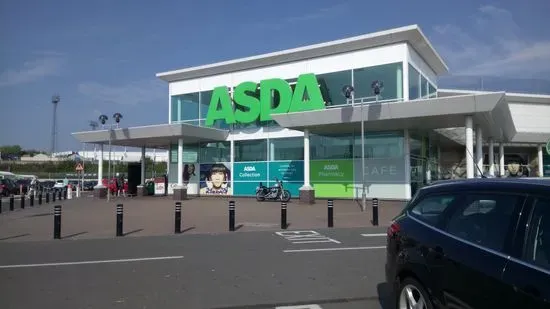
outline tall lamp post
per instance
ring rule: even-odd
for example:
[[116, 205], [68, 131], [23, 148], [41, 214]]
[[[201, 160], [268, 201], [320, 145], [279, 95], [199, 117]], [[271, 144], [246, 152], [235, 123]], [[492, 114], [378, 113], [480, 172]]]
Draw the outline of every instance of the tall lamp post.
[[110, 201], [110, 192], [109, 187], [112, 176], [111, 173], [111, 163], [112, 139], [111, 137], [113, 128], [119, 128], [119, 124], [121, 119], [123, 118], [122, 114], [118, 113], [113, 114], [113, 119], [115, 120], [115, 124], [107, 124], [108, 116], [107, 116], [103, 114], [99, 116], [98, 120], [99, 120], [101, 124], [103, 129], [108, 129], [109, 137], [109, 143], [108, 170], [107, 193], [107, 200]]
[[54, 94], [51, 99], [51, 103], [53, 104], [53, 113], [51, 139], [51, 156], [53, 157], [55, 153], [56, 149], [57, 126], [57, 106], [60, 101], [60, 97], [58, 94]]
[[[362, 101], [360, 106], [361, 116], [361, 150], [362, 184], [362, 199], [361, 210], [364, 211], [366, 210], [366, 202], [365, 181], [365, 155], [364, 151], [365, 147], [364, 142], [365, 144], [364, 137], [364, 126], [363, 105]], [[352, 106], [356, 105], [355, 104], [355, 98], [354, 87], [350, 85], [345, 85], [342, 90], [344, 95], [347, 99], [351, 99]]]

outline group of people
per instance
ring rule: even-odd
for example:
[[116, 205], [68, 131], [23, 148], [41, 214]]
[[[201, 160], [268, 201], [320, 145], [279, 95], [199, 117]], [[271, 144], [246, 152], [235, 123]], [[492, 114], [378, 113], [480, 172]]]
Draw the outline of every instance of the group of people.
[[126, 195], [128, 191], [128, 184], [123, 174], [119, 173], [116, 173], [116, 176], [112, 178], [108, 183], [106, 178], [103, 181], [103, 185], [107, 187], [112, 195], [115, 196], [126, 196]]

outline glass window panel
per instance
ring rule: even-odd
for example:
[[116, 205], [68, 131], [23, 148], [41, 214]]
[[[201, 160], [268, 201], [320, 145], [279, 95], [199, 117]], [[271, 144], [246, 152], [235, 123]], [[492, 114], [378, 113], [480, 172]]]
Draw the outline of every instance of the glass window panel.
[[430, 98], [434, 98], [437, 97], [437, 90], [434, 85], [433, 86], [430, 82], [429, 85], [429, 96]]
[[420, 95], [420, 91], [419, 87], [420, 83], [420, 78], [419, 73], [413, 66], [409, 64], [409, 100], [419, 99]]
[[343, 71], [317, 75], [317, 79], [320, 87], [321, 93], [327, 107], [328, 106], [341, 105], [346, 104], [346, 99], [342, 93], [342, 88], [346, 85], [352, 85], [351, 76], [351, 70], [346, 70], [348, 71]]
[[213, 142], [211, 143], [202, 143], [200, 146], [200, 150], [199, 157], [200, 163], [207, 163], [226, 162], [230, 162], [230, 142]]
[[341, 159], [352, 158], [353, 154], [353, 135], [334, 135], [330, 136], [314, 135], [312, 134], [310, 137], [310, 160], [321, 159]]
[[401, 62], [397, 63], [393, 63], [365, 68], [353, 69], [354, 79], [355, 98], [358, 99], [362, 98], [364, 102], [375, 101], [374, 93], [371, 87], [373, 81], [383, 81], [384, 87], [379, 97], [379, 100], [387, 100], [402, 99], [403, 95], [403, 87], [402, 64]]
[[234, 148], [235, 156], [235, 162], [263, 161], [267, 161], [267, 142], [266, 138], [261, 140], [255, 140], [235, 141], [235, 150]]
[[422, 75], [421, 76], [421, 96], [423, 99], [428, 98], [428, 82], [426, 78]]
[[208, 110], [212, 96], [212, 92], [211, 90], [209, 91], [202, 91], [200, 94], [200, 117], [201, 119], [205, 119], [207, 117], [208, 111]]
[[171, 99], [171, 121], [174, 122], [178, 121], [179, 119], [178, 109], [179, 103], [179, 98], [176, 96], [172, 96]]
[[[186, 94], [174, 96], [172, 98], [172, 106], [175, 107], [175, 111], [180, 110], [181, 113], [179, 119], [182, 120], [193, 120], [198, 119], [199, 113], [199, 93], [198, 92], [194, 93]], [[179, 118], [174, 118], [174, 114], [172, 114], [172, 119], [177, 119]], [[179, 104], [181, 107], [176, 106]], [[175, 100], [178, 103], [174, 103]], [[177, 111], [175, 114], [177, 115]]]
[[[365, 133], [365, 158], [394, 158], [403, 157], [403, 139], [402, 134], [396, 132], [389, 132], [385, 133], [378, 133], [374, 134], [370, 133]], [[359, 132], [354, 138], [355, 142], [354, 153], [354, 158], [361, 158], [361, 137]]]
[[270, 139], [270, 160], [274, 161], [279, 160], [304, 160], [303, 137], [294, 137], [292, 138], [286, 138]]

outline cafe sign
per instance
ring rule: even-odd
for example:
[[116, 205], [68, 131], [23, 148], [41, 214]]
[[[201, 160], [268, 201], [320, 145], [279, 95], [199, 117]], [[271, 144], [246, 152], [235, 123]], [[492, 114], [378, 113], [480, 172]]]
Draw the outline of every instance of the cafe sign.
[[[234, 88], [233, 98], [231, 98], [228, 87], [222, 86], [214, 88], [208, 110], [205, 125], [212, 126], [216, 120], [222, 120], [229, 124], [241, 123], [246, 124], [256, 122], [257, 120], [264, 121], [272, 120], [271, 115], [285, 113], [308, 111], [324, 109], [325, 105], [321, 93], [316, 76], [311, 73], [300, 75], [297, 80], [294, 91], [288, 82], [282, 79], [277, 78], [262, 80], [259, 84], [259, 99], [257, 95], [258, 83], [249, 81], [241, 83]], [[279, 102], [277, 106], [273, 106], [272, 101], [274, 91], [279, 95]], [[234, 109], [231, 103], [232, 99], [235, 105]]]

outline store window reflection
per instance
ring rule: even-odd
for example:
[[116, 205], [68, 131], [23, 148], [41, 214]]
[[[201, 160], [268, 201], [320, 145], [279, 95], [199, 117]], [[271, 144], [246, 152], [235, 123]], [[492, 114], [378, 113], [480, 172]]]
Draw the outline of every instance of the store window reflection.
[[[375, 66], [371, 67], [354, 69], [353, 73], [355, 93], [355, 99], [365, 102], [375, 101], [376, 100], [371, 87], [372, 81], [383, 81], [384, 85], [383, 91], [377, 99], [382, 101], [393, 100], [401, 100], [403, 97], [403, 85], [402, 62]], [[340, 89], [341, 92], [342, 85]]]

